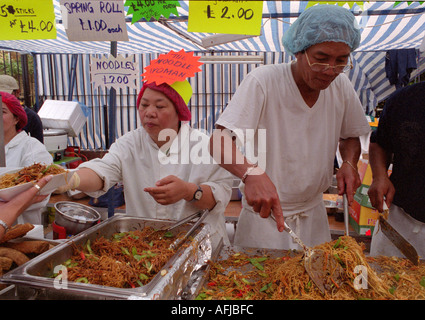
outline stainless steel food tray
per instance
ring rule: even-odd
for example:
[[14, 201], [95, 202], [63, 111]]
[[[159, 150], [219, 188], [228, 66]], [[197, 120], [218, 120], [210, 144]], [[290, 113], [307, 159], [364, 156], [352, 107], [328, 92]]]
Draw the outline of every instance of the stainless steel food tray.
[[[146, 286], [127, 289], [67, 281], [59, 278], [52, 278], [53, 273], [58, 271], [62, 263], [71, 257], [73, 250], [72, 245], [84, 245], [88, 239], [93, 242], [98, 236], [110, 237], [115, 233], [142, 229], [146, 226], [151, 226], [155, 228], [172, 225], [172, 221], [123, 216], [115, 216], [86, 230], [43, 254], [31, 260], [25, 264], [4, 275], [1, 282], [15, 285], [19, 296], [19, 291], [26, 295], [30, 292], [42, 299], [141, 299], [145, 300], [160, 299], [177, 299], [189, 280], [194, 270], [205, 264], [212, 255], [212, 248], [209, 236], [211, 232], [208, 224], [201, 225], [199, 231], [187, 245], [181, 247], [177, 252], [163, 267], [165, 275], [157, 274]], [[187, 231], [193, 224], [187, 224], [179, 227], [177, 231]]]

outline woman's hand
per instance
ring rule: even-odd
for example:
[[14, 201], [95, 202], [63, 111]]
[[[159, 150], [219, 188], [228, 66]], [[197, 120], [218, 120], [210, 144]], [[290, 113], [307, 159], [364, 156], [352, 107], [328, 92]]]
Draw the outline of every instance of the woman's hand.
[[[159, 204], [166, 205], [172, 204], [184, 199], [188, 201], [192, 199], [194, 191], [191, 193], [191, 188], [193, 184], [188, 183], [173, 175], [170, 175], [156, 182], [156, 187], [151, 187], [145, 188], [144, 191], [149, 193]], [[196, 184], [195, 189], [196, 191]]]

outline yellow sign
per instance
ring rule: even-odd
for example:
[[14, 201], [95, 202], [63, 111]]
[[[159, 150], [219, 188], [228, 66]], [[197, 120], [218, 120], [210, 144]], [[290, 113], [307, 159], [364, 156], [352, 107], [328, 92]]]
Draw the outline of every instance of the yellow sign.
[[0, 40], [15, 40], [38, 39], [57, 39], [54, 9], [52, 0], [0, 0]]
[[190, 0], [189, 5], [188, 32], [201, 32], [216, 33], [233, 34], [256, 35], [261, 35], [261, 30], [263, 1], [233, 1], [211, 0], [202, 1], [194, 0]]

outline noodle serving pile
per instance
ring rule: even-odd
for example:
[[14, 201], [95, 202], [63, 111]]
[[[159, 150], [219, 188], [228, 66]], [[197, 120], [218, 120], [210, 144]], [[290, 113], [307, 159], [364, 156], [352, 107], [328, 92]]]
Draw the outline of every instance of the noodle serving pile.
[[425, 299], [425, 265], [414, 266], [409, 260], [392, 257], [366, 257], [363, 252], [364, 248], [349, 236], [343, 236], [334, 241], [322, 244], [314, 248], [325, 250], [323, 251], [338, 261], [344, 270], [341, 281], [332, 283], [326, 278], [325, 283], [330, 284], [324, 294], [320, 291], [310, 278], [304, 267], [302, 253], [293, 257], [287, 256], [275, 258], [270, 255], [256, 256], [238, 252], [223, 260], [211, 263], [209, 278], [196, 299], [263, 300], [290, 300], [294, 299], [315, 300], [352, 300], [369, 299], [402, 300]]
[[54, 175], [63, 173], [65, 171], [62, 167], [52, 164], [48, 166], [39, 163], [35, 163], [35, 164], [24, 168], [14, 173], [7, 173], [0, 178], [0, 189], [12, 187], [32, 181], [36, 182], [43, 177], [49, 175]]
[[91, 243], [88, 239], [84, 246], [78, 247], [74, 245], [74, 252], [72, 257], [63, 263], [67, 270], [67, 277], [68, 281], [80, 282], [107, 286], [119, 288], [133, 288], [145, 285], [151, 281], [154, 276], [158, 273], [165, 264], [174, 254], [175, 250], [169, 248], [175, 239], [175, 236], [169, 232], [161, 231], [154, 232], [153, 227], [146, 227], [142, 230], [131, 231], [114, 234], [111, 239], [107, 239], [103, 236], [96, 239]]

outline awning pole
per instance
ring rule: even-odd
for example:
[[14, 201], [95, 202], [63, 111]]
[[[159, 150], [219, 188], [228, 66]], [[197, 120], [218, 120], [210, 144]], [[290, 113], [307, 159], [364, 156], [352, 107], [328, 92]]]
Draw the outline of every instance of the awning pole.
[[[3, 116], [0, 116], [0, 167], [6, 167], [5, 158], [5, 148], [4, 135], [3, 120]], [[2, 110], [2, 98], [0, 94], [0, 110]]]
[[[107, 146], [108, 150], [110, 146], [115, 141], [116, 135], [115, 137], [116, 121], [116, 89], [113, 87], [111, 87], [109, 93], [109, 108], [108, 112], [109, 116], [109, 142]], [[111, 55], [115, 57], [116, 59], [117, 53], [117, 41], [112, 41], [111, 44]]]
[[[109, 149], [110, 145], [115, 142], [116, 115], [116, 89], [113, 87], [111, 87], [109, 93], [109, 108], [108, 112], [109, 116], [109, 139], [107, 147]], [[108, 218], [114, 216], [114, 212], [115, 210], [113, 201], [114, 189], [108, 194]], [[117, 42], [112, 40], [111, 45], [111, 55], [116, 58], [117, 54]]]

